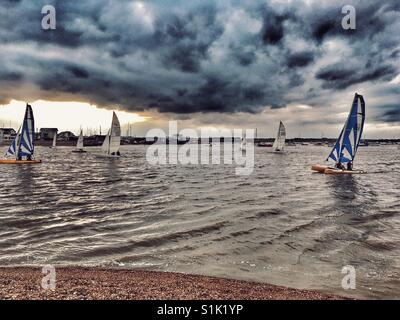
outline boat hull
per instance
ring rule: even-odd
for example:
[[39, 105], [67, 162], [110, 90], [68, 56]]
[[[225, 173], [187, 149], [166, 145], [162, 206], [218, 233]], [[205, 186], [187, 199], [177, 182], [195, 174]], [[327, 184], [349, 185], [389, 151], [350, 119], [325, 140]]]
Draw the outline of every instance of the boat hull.
[[118, 157], [118, 155], [102, 154], [94, 153], [96, 154], [92, 154], [96, 157], [99, 158], [120, 158], [123, 156], [119, 155]]
[[327, 168], [328, 170], [328, 167], [327, 166], [317, 165], [313, 165], [311, 168], [311, 170], [316, 172], [323, 173], [324, 173]]
[[342, 170], [330, 168], [327, 168], [324, 173], [327, 174], [335, 175], [348, 174], [360, 174], [364, 173], [363, 171], [359, 170]]
[[333, 175], [350, 174], [361, 174], [365, 172], [361, 170], [342, 170], [329, 167], [320, 165], [313, 165], [311, 169], [316, 172], [320, 173]]
[[0, 160], [0, 164], [16, 164], [20, 165], [25, 164], [38, 164], [42, 162], [41, 160]]

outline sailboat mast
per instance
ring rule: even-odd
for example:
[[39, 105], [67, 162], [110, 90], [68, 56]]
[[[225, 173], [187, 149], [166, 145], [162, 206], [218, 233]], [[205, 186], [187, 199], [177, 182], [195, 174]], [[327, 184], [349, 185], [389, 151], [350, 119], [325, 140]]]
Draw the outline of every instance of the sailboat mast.
[[18, 130], [17, 137], [17, 141], [15, 154], [16, 156], [16, 160], [18, 160], [21, 146], [21, 140], [22, 142], [21, 135]]
[[109, 137], [108, 150], [108, 154], [110, 154], [111, 142], [111, 132], [110, 132], [109, 136], [108, 139]]

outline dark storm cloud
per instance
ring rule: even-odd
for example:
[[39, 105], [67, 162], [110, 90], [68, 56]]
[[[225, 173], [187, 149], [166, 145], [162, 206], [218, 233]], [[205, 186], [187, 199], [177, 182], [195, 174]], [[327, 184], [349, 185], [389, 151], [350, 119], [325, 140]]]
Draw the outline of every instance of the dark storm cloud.
[[4, 71], [0, 73], [0, 80], [3, 81], [19, 81], [23, 79], [23, 74], [18, 72], [9, 71], [9, 72]]
[[386, 80], [390, 81], [397, 75], [398, 71], [394, 66], [386, 65], [374, 67], [372, 66], [361, 69], [361, 70], [352, 68], [348, 66], [338, 65], [330, 65], [317, 72], [316, 78], [324, 81], [323, 87], [330, 88], [345, 89], [351, 85], [368, 81], [381, 80]]
[[[357, 12], [357, 30], [343, 30], [341, 26], [341, 7], [353, 1], [321, 3], [317, 0], [307, 7], [299, 1], [283, 4], [261, 0], [245, 3], [233, 0], [215, 1], [174, 1], [170, 0], [138, 2], [128, 1], [111, 2], [104, 0], [70, 1], [20, 1], [2, 0], [0, 4], [0, 44], [4, 47], [0, 52], [0, 59], [7, 69], [0, 68], [0, 96], [3, 101], [24, 95], [24, 84], [36, 85], [36, 98], [87, 101], [105, 107], [116, 104], [128, 110], [156, 109], [162, 112], [171, 112], [184, 114], [196, 112], [258, 112], [266, 107], [280, 108], [297, 101], [310, 105], [323, 102], [327, 90], [343, 90], [357, 84], [386, 83], [398, 75], [399, 43], [396, 31], [399, 26], [398, 1], [372, 1], [354, 2]], [[57, 10], [57, 29], [52, 31], [41, 30], [41, 7], [48, 4], [54, 5]], [[329, 40], [332, 44], [345, 43], [348, 49], [347, 54], [329, 57], [325, 45]], [[32, 96], [25, 96], [26, 100], [32, 100]]]
[[310, 64], [314, 59], [314, 54], [311, 52], [299, 52], [301, 53], [297, 53], [291, 54], [288, 58], [287, 63], [288, 67], [292, 68], [293, 67], [304, 67]]
[[379, 109], [383, 111], [382, 112], [378, 118], [380, 120], [386, 122], [399, 122], [400, 124], [400, 103], [396, 104], [393, 104], [381, 106], [379, 106]]

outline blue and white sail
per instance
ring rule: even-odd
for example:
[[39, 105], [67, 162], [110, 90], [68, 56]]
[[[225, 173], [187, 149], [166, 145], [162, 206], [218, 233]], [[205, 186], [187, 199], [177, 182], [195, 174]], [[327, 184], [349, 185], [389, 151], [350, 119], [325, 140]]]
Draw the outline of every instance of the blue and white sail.
[[365, 121], [365, 103], [362, 95], [358, 95], [356, 92], [353, 102], [350, 113], [342, 130], [327, 160], [332, 160], [336, 162], [345, 163], [352, 162], [356, 155], [362, 135]]
[[7, 152], [6, 151], [6, 156], [13, 156], [17, 158], [18, 157], [18, 153], [19, 147], [18, 149], [20, 137], [20, 129], [22, 128], [19, 128], [19, 129]]
[[33, 112], [31, 106], [27, 104], [25, 115], [22, 127], [18, 132], [13, 141], [6, 154], [6, 156], [14, 156], [17, 160], [22, 159], [33, 159], [34, 151], [34, 142], [35, 138], [34, 125], [34, 121]]
[[22, 157], [28, 157], [33, 158], [34, 152], [34, 142], [35, 138], [34, 125], [34, 118], [32, 108], [28, 103], [27, 105], [24, 120], [22, 127], [19, 151], [19, 156]]

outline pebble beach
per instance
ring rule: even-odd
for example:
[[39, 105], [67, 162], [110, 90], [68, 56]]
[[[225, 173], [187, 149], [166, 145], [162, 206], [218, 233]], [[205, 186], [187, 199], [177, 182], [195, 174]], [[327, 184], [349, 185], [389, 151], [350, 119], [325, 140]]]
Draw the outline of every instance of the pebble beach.
[[306, 290], [300, 290], [267, 284], [187, 274], [138, 270], [130, 270], [112, 269], [73, 267], [57, 268], [56, 275], [56, 286], [55, 290], [43, 289], [41, 284], [44, 276], [40, 268], [30, 267], [1, 267], [0, 272], [0, 299], [26, 300], [101, 300], [105, 299], [120, 300], [145, 300], [149, 299], [188, 300], [308, 300], [333, 300], [344, 299], [343, 297]]

